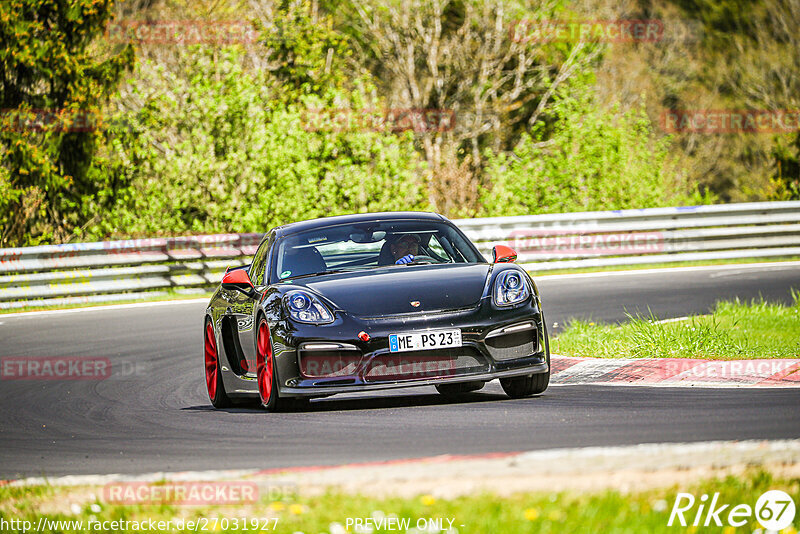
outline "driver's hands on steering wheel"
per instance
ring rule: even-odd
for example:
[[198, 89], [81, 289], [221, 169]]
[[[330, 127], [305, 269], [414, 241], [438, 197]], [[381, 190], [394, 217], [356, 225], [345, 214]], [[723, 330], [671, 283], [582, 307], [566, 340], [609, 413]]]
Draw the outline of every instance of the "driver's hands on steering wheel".
[[413, 254], [409, 254], [405, 256], [404, 256], [396, 261], [395, 264], [400, 265], [407, 264], [413, 261], [414, 260], [414, 256]]

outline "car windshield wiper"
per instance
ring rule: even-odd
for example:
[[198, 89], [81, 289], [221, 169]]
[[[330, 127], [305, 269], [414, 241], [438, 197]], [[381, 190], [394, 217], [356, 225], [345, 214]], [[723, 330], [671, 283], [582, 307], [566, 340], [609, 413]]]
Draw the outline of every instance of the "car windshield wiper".
[[331, 274], [346, 272], [352, 272], [352, 269], [331, 269], [333, 270], [328, 270], [300, 275], [287, 277], [289, 279], [296, 279], [315, 276]]

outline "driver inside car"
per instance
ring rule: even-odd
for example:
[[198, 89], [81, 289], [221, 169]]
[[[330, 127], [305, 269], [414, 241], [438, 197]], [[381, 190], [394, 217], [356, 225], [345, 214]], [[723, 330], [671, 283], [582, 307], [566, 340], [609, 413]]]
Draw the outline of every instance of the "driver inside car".
[[420, 237], [415, 234], [403, 234], [390, 244], [390, 250], [396, 265], [407, 264], [413, 261], [415, 256], [419, 254], [418, 248], [419, 250]]

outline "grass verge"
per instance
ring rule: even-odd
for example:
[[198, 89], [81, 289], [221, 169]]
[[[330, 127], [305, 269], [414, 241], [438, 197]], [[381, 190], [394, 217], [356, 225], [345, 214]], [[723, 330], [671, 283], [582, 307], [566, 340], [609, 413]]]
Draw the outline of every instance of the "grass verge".
[[653, 269], [706, 266], [749, 264], [765, 263], [794, 262], [800, 260], [800, 256], [791, 256], [793, 257], [774, 258], [749, 258], [674, 262], [647, 264], [638, 264], [611, 266], [606, 266], [588, 267], [564, 269], [542, 270], [527, 270], [531, 275], [537, 278], [545, 277], [549, 275], [576, 274], [603, 272], [610, 272]]
[[597, 324], [587, 321], [572, 321], [553, 341], [553, 351], [563, 356], [617, 358], [689, 358], [733, 360], [738, 359], [800, 358], [800, 291], [792, 289], [793, 304], [788, 306], [761, 300], [744, 303], [738, 300], [718, 302], [712, 314], [703, 316], [693, 316], [681, 321], [661, 322], [655, 317], [630, 317], [630, 322], [620, 325]]
[[[399, 532], [433, 532], [468, 533], [536, 533], [593, 532], [623, 533], [640, 532], [664, 533], [687, 532], [685, 527], [667, 525], [678, 492], [690, 492], [697, 498], [695, 506], [684, 514], [689, 532], [757, 532], [760, 528], [754, 510], [744, 525], [736, 529], [726, 523], [728, 511], [737, 504], [745, 504], [754, 509], [758, 497], [768, 490], [783, 490], [800, 504], [800, 479], [775, 479], [767, 471], [752, 471], [746, 475], [692, 483], [680, 488], [661, 489], [629, 494], [612, 491], [589, 493], [523, 493], [504, 498], [491, 494], [482, 494], [442, 501], [429, 495], [413, 498], [378, 498], [331, 493], [316, 497], [294, 497], [279, 501], [260, 500], [256, 503], [235, 507], [156, 505], [108, 505], [90, 493], [101, 494], [101, 488], [66, 488], [56, 487], [0, 488], [0, 520], [4, 532], [23, 533], [23, 527], [15, 528], [12, 520], [27, 521], [36, 528], [41, 518], [46, 516], [47, 522], [41, 532], [60, 532], [67, 533], [92, 531], [89, 522], [134, 521], [172, 521], [169, 529], [133, 529], [129, 523], [127, 531], [150, 532], [186, 532], [190, 531], [319, 533], [376, 532], [387, 529], [355, 529], [355, 518], [396, 518]], [[722, 527], [703, 528], [705, 513], [700, 520], [701, 528], [691, 527], [703, 493], [710, 496], [719, 493], [717, 504], [731, 504], [721, 516]], [[177, 520], [201, 522], [206, 528], [176, 528]], [[84, 496], [82, 505], [69, 504], [75, 491]], [[798, 521], [795, 517], [794, 525], [782, 530], [786, 534], [796, 534]], [[54, 501], [68, 510], [62, 512], [45, 510], [53, 507]], [[105, 528], [103, 532], [123, 532], [122, 528]], [[234, 518], [241, 519], [235, 527]]]
[[193, 293], [189, 294], [173, 292], [155, 295], [145, 298], [138, 298], [117, 300], [105, 302], [64, 304], [56, 306], [28, 306], [10, 309], [0, 309], [0, 316], [5, 314], [68, 309], [85, 308], [89, 308], [149, 302], [155, 302], [176, 300], [211, 299], [212, 291], [202, 293]]

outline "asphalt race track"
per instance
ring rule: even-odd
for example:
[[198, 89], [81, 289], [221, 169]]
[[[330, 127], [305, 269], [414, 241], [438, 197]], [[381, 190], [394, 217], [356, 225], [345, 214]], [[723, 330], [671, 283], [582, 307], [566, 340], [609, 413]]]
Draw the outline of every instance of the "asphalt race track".
[[[206, 396], [202, 367], [202, 303], [192, 302], [142, 307], [0, 317], [0, 357], [88, 356], [109, 358], [115, 372], [106, 380], [54, 381], [0, 380], [0, 479], [46, 475], [258, 468], [347, 463], [448, 454], [469, 454], [568, 447], [745, 439], [783, 439], [800, 437], [800, 389], [553, 386], [541, 397], [509, 401], [496, 382], [456, 402], [441, 397], [430, 387], [314, 402], [309, 410], [296, 413], [270, 414], [253, 407], [213, 411]], [[663, 319], [708, 311], [717, 299], [759, 297], [789, 302], [789, 287], [800, 289], [800, 263], [779, 266], [677, 270], [671, 272], [541, 278], [539, 284], [549, 324], [562, 325], [572, 316], [604, 321], [625, 320], [625, 312], [652, 312]]]

